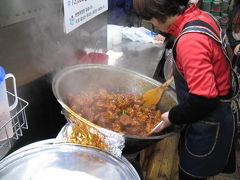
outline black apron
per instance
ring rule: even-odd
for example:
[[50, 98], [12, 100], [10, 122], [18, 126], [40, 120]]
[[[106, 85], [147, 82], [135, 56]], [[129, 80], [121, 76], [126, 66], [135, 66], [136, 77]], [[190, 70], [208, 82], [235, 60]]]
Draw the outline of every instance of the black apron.
[[[179, 146], [180, 168], [186, 173], [192, 176], [201, 178], [213, 176], [218, 174], [224, 170], [227, 165], [231, 152], [233, 146], [233, 142], [235, 129], [235, 122], [232, 114], [231, 105], [231, 100], [223, 100], [218, 104], [217, 108], [206, 117], [194, 123], [186, 124], [184, 129], [181, 133], [181, 136]], [[176, 53], [175, 49], [176, 45], [179, 38], [186, 33], [195, 32], [203, 33], [213, 38], [218, 42], [222, 44], [221, 38], [217, 36], [215, 30], [208, 24], [202, 21], [196, 20], [186, 24], [182, 32], [176, 40], [172, 51]], [[189, 94], [188, 86], [186, 81], [174, 62], [173, 65], [173, 73], [174, 77], [177, 96], [179, 103], [185, 101]], [[233, 150], [232, 153], [236, 153]]]

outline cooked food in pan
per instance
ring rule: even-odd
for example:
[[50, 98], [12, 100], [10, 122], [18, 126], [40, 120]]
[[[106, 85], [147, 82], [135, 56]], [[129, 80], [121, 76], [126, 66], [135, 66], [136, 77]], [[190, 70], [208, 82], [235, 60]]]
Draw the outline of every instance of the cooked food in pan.
[[144, 103], [143, 97], [141, 95], [131, 94], [124, 93], [126, 94], [109, 93], [104, 89], [99, 89], [98, 92], [82, 92], [78, 94], [69, 93], [67, 97], [69, 106], [74, 111], [84, 118], [100, 126], [114, 131], [120, 133], [128, 135], [137, 136], [146, 136], [150, 133], [153, 128], [160, 120], [160, 116], [161, 114], [159, 110], [156, 110], [156, 106], [147, 107], [143, 105]]

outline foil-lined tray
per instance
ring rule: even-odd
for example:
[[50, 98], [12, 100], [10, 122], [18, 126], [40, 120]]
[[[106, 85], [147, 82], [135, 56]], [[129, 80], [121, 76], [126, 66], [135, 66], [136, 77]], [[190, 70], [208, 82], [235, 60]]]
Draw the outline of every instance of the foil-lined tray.
[[124, 148], [125, 144], [125, 139], [122, 135], [106, 129], [93, 127], [83, 122], [82, 122], [71, 116], [69, 118], [69, 123], [66, 124], [59, 133], [56, 139], [57, 142], [62, 142], [73, 143], [95, 147], [108, 152], [118, 157], [121, 157], [123, 148]]

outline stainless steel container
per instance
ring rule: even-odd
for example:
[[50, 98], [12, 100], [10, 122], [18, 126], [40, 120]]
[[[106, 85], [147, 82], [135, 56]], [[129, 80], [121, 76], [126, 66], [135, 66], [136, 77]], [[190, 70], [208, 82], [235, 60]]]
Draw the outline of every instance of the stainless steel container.
[[130, 163], [124, 157], [120, 158], [114, 156], [108, 153], [93, 147], [77, 145], [75, 144], [54, 144], [54, 138], [49, 140], [46, 140], [37, 142], [24, 147], [16, 151], [0, 161], [0, 179], [9, 180], [60, 180], [73, 179], [96, 180], [140, 180], [140, 178], [136, 171]]
[[[53, 80], [52, 85], [53, 92], [56, 98], [59, 99], [65, 103], [67, 103], [67, 94], [71, 92], [74, 93], [78, 93], [81, 91], [87, 91], [96, 90], [100, 88], [104, 88], [110, 92], [121, 93], [143, 94], [146, 91], [150, 89], [161, 85], [161, 83], [153, 79], [146, 76], [126, 69], [113, 66], [105, 65], [77, 65], [75, 66], [67, 67], [56, 74]], [[125, 135], [126, 142], [124, 150], [125, 153], [133, 153], [139, 151], [157, 141], [164, 138], [169, 136], [174, 135], [180, 131], [180, 127], [176, 126], [173, 126], [169, 128], [156, 135], [147, 137], [141, 137]], [[177, 104], [175, 93], [171, 90], [167, 89], [163, 95], [158, 107], [162, 113], [168, 111], [172, 107]]]

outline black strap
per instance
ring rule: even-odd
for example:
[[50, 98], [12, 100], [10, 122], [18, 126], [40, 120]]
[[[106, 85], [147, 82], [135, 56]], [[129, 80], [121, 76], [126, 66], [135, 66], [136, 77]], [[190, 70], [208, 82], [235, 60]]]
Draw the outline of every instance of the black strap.
[[184, 29], [190, 26], [201, 26], [205, 27], [209, 29], [219, 38], [219, 36], [213, 27], [207, 23], [201, 20], [195, 20], [191, 21], [185, 24], [183, 28]]
[[182, 35], [186, 33], [192, 32], [196, 32], [206, 34], [214, 39], [221, 44], [222, 42], [220, 37], [215, 35], [214, 33], [207, 28], [198, 26], [190, 26], [188, 27], [182, 30], [184, 31], [181, 32], [181, 36]]
[[239, 71], [240, 65], [240, 52], [238, 52], [236, 56], [235, 67], [234, 67], [237, 72], [240, 73], [240, 69]]

